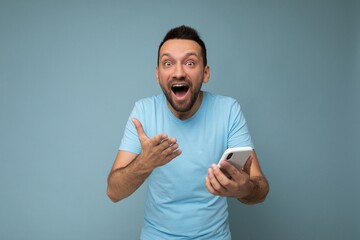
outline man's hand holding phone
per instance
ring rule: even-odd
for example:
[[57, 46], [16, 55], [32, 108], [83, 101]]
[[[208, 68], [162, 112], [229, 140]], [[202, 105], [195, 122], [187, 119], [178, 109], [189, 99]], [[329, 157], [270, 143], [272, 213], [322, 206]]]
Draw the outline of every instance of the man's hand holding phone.
[[[248, 148], [246, 150], [248, 153], [242, 155], [241, 159], [237, 153], [236, 157], [233, 150], [225, 151], [223, 155], [218, 164], [213, 164], [208, 170], [208, 176], [206, 177], [205, 184], [209, 192], [215, 195], [230, 197], [242, 198], [248, 195], [251, 189], [250, 174], [250, 166], [251, 166], [253, 150]], [[233, 156], [238, 160], [232, 159], [239, 164], [235, 165], [233, 162], [229, 161]], [[241, 150], [237, 149], [239, 153], [240, 152], [245, 149]]]

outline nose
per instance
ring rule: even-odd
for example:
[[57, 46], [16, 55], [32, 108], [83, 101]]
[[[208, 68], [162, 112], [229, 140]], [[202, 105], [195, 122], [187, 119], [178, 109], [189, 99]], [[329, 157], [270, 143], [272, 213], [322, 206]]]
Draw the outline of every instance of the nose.
[[183, 65], [179, 63], [180, 64], [176, 64], [175, 69], [174, 67], [173, 78], [175, 78], [180, 79], [185, 78], [186, 74], [184, 70]]

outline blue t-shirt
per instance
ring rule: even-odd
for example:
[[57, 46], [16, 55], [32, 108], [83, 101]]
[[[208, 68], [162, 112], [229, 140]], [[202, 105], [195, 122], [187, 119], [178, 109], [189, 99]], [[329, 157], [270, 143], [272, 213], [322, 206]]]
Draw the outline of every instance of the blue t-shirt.
[[170, 137], [175, 137], [183, 153], [167, 164], [155, 169], [147, 179], [148, 190], [145, 207], [144, 222], [140, 238], [145, 240], [166, 239], [195, 239], [204, 240], [213, 239], [226, 240], [231, 239], [228, 221], [227, 203], [226, 198], [212, 195], [205, 186], [205, 179], [208, 169], [212, 163], [217, 163], [225, 149], [230, 147], [253, 146], [244, 116], [241, 111], [240, 106], [235, 99], [210, 93], [204, 92], [203, 101], [198, 111], [189, 119], [181, 120], [174, 116], [166, 104], [166, 97], [162, 94], [146, 98], [136, 102], [127, 124], [119, 149], [138, 154], [142, 151], [137, 133], [131, 118], [137, 118], [142, 123], [145, 133], [151, 138], [160, 133], [165, 133]]

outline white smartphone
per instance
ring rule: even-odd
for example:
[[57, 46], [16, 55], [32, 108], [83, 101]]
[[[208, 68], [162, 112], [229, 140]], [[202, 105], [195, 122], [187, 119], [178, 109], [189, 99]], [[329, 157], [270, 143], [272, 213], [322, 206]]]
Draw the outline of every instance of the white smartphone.
[[218, 166], [221, 167], [220, 162], [223, 160], [229, 161], [232, 164], [238, 169], [241, 170], [246, 163], [253, 149], [252, 147], [237, 147], [235, 148], [229, 148], [226, 150], [224, 152], [220, 160], [219, 161]]

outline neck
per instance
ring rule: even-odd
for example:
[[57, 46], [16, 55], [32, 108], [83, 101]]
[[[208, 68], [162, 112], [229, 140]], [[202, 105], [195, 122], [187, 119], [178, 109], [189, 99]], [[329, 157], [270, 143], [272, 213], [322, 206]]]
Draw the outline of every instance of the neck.
[[198, 96], [194, 104], [189, 111], [185, 112], [179, 112], [172, 108], [172, 107], [168, 101], [167, 100], [167, 105], [172, 113], [178, 118], [181, 120], [185, 120], [188, 119], [194, 115], [199, 109], [201, 105], [203, 97], [203, 91], [200, 91]]

